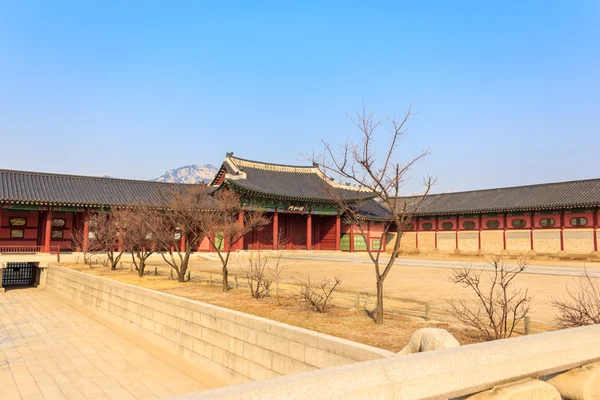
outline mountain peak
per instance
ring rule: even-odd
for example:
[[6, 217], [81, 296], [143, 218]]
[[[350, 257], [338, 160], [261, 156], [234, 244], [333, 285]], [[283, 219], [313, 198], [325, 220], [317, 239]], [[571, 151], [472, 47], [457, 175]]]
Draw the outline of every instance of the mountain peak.
[[218, 171], [218, 168], [210, 164], [192, 164], [173, 169], [168, 170], [161, 176], [151, 181], [162, 182], [185, 183], [189, 184], [202, 183], [210, 183]]

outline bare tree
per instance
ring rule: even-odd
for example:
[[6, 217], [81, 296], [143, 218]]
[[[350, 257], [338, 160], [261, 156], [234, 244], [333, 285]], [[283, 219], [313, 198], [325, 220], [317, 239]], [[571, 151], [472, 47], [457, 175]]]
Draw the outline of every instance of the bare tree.
[[453, 316], [463, 323], [472, 328], [485, 340], [494, 340], [512, 337], [515, 327], [529, 314], [532, 296], [528, 295], [528, 290], [516, 289], [514, 283], [514, 279], [527, 268], [527, 260], [518, 259], [518, 265], [514, 267], [507, 266], [499, 255], [493, 258], [490, 264], [494, 269], [488, 272], [484, 270], [476, 271], [469, 267], [453, 271], [451, 280], [455, 283], [472, 290], [475, 294], [475, 301], [464, 300], [454, 300], [449, 302]]
[[257, 299], [261, 299], [270, 296], [271, 281], [268, 275], [268, 267], [269, 259], [260, 251], [250, 253], [248, 258], [242, 260], [238, 260], [237, 264], [246, 279], [250, 289], [252, 298]]
[[300, 299], [312, 310], [321, 313], [325, 313], [330, 306], [330, 301], [337, 288], [341, 283], [341, 279], [335, 277], [332, 279], [326, 278], [316, 283], [311, 280], [310, 275], [307, 275], [297, 281], [300, 283]]
[[151, 213], [146, 216], [146, 223], [153, 240], [156, 244], [156, 251], [159, 251], [164, 260], [176, 273], [179, 282], [185, 282], [185, 276], [188, 268], [191, 255], [205, 236], [204, 224], [213, 207], [213, 203], [209, 188], [203, 185], [192, 185], [184, 191], [173, 193], [162, 193], [166, 203], [170, 207], [162, 213]]
[[122, 210], [114, 209], [110, 213], [102, 211], [91, 215], [89, 219], [89, 231], [92, 237], [91, 241], [95, 242], [94, 246], [100, 251], [104, 252], [110, 265], [111, 270], [115, 270], [124, 252], [122, 237], [123, 231]]
[[133, 263], [140, 277], [144, 275], [147, 259], [154, 253], [156, 244], [150, 225], [155, 223], [161, 216], [158, 210], [141, 207], [123, 211], [122, 216], [122, 220], [125, 230], [123, 236], [123, 246], [131, 255]]
[[[392, 268], [398, 255], [402, 236], [425, 197], [436, 180], [428, 176], [424, 181], [424, 189], [422, 194], [403, 201], [399, 201], [400, 191], [408, 178], [408, 174], [414, 164], [429, 154], [429, 150], [422, 151], [404, 163], [397, 162], [399, 142], [406, 133], [406, 125], [413, 113], [411, 106], [402, 119], [388, 118], [376, 121], [373, 112], [369, 112], [363, 107], [362, 111], [349, 118], [358, 129], [360, 137], [355, 141], [347, 141], [339, 150], [327, 141], [323, 141], [324, 147], [323, 155], [313, 156], [313, 162], [321, 168], [326, 174], [330, 174], [356, 187], [356, 196], [351, 196], [339, 185], [329, 185], [327, 190], [345, 216], [345, 222], [356, 227], [367, 245], [367, 252], [374, 266], [377, 291], [377, 304], [374, 321], [378, 324], [383, 323], [383, 304], [384, 282]], [[381, 252], [386, 249], [381, 245], [374, 248], [370, 244], [368, 234], [364, 228], [364, 223], [370, 219], [369, 214], [380, 207], [386, 210], [385, 223], [378, 242], [383, 244], [389, 232], [394, 228], [398, 233], [392, 248], [390, 259], [381, 260]], [[388, 144], [381, 158], [377, 156], [375, 141], [384, 124], [389, 124]]]
[[231, 253], [241, 239], [248, 233], [254, 230], [259, 230], [269, 223], [269, 220], [265, 217], [263, 213], [254, 211], [244, 211], [240, 197], [234, 192], [230, 190], [218, 190], [213, 197], [213, 201], [210, 213], [204, 213], [201, 224], [203, 233], [204, 233], [217, 253], [222, 265], [222, 273], [223, 291], [229, 291], [228, 274], [229, 276], [228, 266]]
[[98, 251], [98, 244], [94, 241], [89, 239], [89, 232], [86, 237], [83, 229], [74, 229], [72, 232], [72, 245], [77, 251], [81, 251], [83, 255], [83, 261], [84, 265], [92, 265], [93, 260], [92, 259], [94, 251]]
[[558, 309], [559, 313], [556, 319], [556, 323], [560, 329], [596, 324], [600, 324], [600, 280], [591, 276], [586, 269], [585, 276], [581, 277], [577, 280], [578, 292], [573, 292], [567, 288], [567, 295], [562, 299], [553, 299], [552, 304]]
[[280, 305], [279, 286], [283, 272], [297, 263], [297, 260], [292, 260], [293, 252], [286, 251], [285, 249], [289, 239], [284, 236], [283, 231], [277, 232], [278, 238], [278, 247], [268, 251], [267, 257], [269, 261], [268, 266], [268, 272], [272, 277], [275, 284], [275, 301]]

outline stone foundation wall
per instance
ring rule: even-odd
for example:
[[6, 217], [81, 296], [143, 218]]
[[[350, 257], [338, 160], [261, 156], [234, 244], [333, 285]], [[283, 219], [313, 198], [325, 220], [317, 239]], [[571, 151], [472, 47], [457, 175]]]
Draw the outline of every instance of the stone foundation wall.
[[551, 230], [534, 230], [533, 232], [534, 248], [536, 253], [543, 254], [555, 254], [561, 251], [560, 242], [560, 230], [553, 229]]
[[575, 230], [563, 230], [564, 251], [568, 253], [575, 254], [589, 254], [594, 251], [594, 231], [591, 229], [579, 229]]
[[374, 399], [548, 399], [596, 399], [600, 383], [600, 325], [589, 326], [469, 345], [431, 352], [412, 354], [324, 369], [262, 382], [258, 382], [178, 396], [172, 400], [233, 400], [252, 399], [271, 400], [308, 398], [312, 400], [339, 399], [369, 400]]
[[216, 378], [227, 384], [258, 380], [338, 365], [383, 358], [394, 354], [388, 351], [235, 311], [67, 269], [53, 266], [48, 268], [46, 288], [66, 301], [113, 326], [118, 327], [126, 336], [142, 340], [190, 363], [212, 371]]
[[504, 231], [481, 231], [481, 246], [483, 251], [488, 253], [499, 254], [503, 251], [504, 247]]
[[467, 231], [463, 232], [458, 232], [458, 247], [460, 251], [464, 251], [475, 252], [479, 250], [479, 233], [471, 231]]
[[437, 232], [437, 243], [438, 247], [437, 248], [441, 251], [451, 252], [456, 250], [456, 234], [453, 230], [452, 232]]
[[420, 232], [418, 233], [419, 241], [419, 249], [423, 251], [432, 250], [436, 249], [435, 248], [435, 232]]

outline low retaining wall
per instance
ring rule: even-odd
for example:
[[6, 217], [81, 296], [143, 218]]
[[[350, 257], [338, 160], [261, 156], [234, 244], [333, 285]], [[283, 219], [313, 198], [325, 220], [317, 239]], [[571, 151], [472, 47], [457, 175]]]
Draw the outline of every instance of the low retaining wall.
[[67, 269], [51, 266], [48, 271], [46, 288], [67, 301], [88, 311], [111, 324], [115, 325], [128, 335], [142, 339], [205, 370], [210, 369], [214, 376], [225, 384], [253, 381], [360, 361], [380, 359], [394, 354], [388, 351], [235, 311]]
[[462, 398], [495, 387], [493, 391], [480, 393], [472, 399], [560, 399], [561, 395], [568, 399], [597, 398], [592, 395], [600, 382], [600, 365], [592, 363], [600, 359], [600, 325], [590, 326], [477, 344], [467, 345], [456, 348], [389, 358], [346, 365], [227, 388], [217, 389], [174, 397], [172, 400], [308, 399], [314, 400], [337, 399], [400, 399], [405, 400]]

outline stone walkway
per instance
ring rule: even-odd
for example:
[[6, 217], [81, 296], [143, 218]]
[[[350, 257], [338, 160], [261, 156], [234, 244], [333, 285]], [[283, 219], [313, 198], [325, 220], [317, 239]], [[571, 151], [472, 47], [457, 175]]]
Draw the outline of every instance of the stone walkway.
[[0, 294], [0, 400], [56, 399], [157, 399], [207, 389], [204, 385], [66, 304], [43, 290], [29, 288], [6, 291]]

